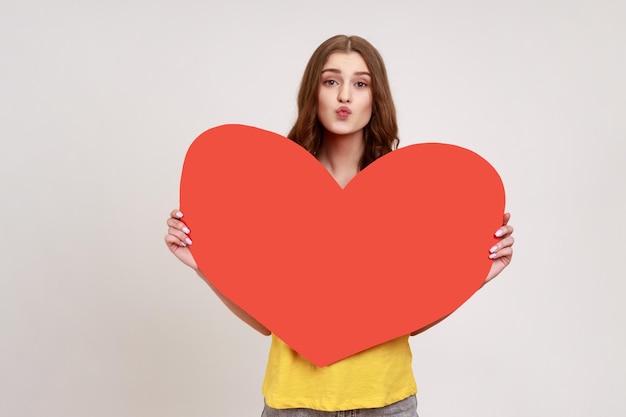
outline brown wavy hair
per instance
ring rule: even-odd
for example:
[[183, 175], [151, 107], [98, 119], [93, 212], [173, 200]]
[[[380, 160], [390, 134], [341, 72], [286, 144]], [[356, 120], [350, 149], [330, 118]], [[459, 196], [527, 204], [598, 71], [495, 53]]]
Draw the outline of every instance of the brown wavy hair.
[[363, 58], [371, 74], [372, 104], [372, 114], [369, 122], [364, 129], [365, 150], [360, 163], [360, 170], [364, 168], [376, 159], [397, 148], [399, 143], [396, 111], [392, 98], [385, 65], [379, 52], [366, 40], [357, 36], [336, 35], [322, 43], [314, 52], [307, 65], [302, 78], [297, 100], [298, 110], [297, 120], [288, 135], [290, 139], [299, 144], [313, 154], [317, 153], [322, 143], [323, 127], [317, 117], [318, 99], [321, 71], [331, 53], [340, 52], [346, 53], [353, 52], [359, 53]]

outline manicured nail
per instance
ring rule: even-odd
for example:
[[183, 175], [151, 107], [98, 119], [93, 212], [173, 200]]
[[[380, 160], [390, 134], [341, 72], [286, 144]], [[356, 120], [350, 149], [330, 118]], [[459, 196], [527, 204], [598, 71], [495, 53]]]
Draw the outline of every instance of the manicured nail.
[[185, 240], [187, 243], [187, 244], [191, 245], [192, 243], [191, 239], [187, 237]]
[[496, 230], [495, 236], [497, 237], [501, 237], [504, 233], [500, 228], [497, 232]]
[[494, 253], [490, 254], [489, 257], [490, 259], [494, 259], [496, 256], [496, 254]]
[[181, 246], [184, 247], [188, 246], [183, 242], [181, 242]]
[[183, 217], [183, 213], [181, 211], [177, 211], [176, 213], [176, 217], [178, 218], [182, 218]]
[[493, 245], [495, 246], [491, 247], [489, 251], [492, 253], [496, 252], [497, 250], [497, 245]]
[[185, 226], [183, 226], [183, 229], [182, 229], [184, 233], [189, 234], [190, 232], [190, 230]]

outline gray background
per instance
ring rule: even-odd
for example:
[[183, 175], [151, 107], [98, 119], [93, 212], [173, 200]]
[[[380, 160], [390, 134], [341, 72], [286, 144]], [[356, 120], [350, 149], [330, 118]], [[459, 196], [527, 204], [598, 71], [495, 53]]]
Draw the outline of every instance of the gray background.
[[[624, 1], [347, 1], [275, 2], [155, 1], [35, 1], [3, 2], [0, 7], [1, 189], [2, 204], [0, 258], [0, 414], [10, 416], [260, 416], [262, 405], [261, 386], [269, 341], [237, 321], [199, 278], [170, 255], [162, 240], [167, 215], [178, 203], [178, 182], [186, 149], [203, 130], [224, 123], [244, 123], [285, 134], [294, 120], [297, 87], [306, 62], [317, 45], [336, 33], [357, 34], [369, 39], [385, 57], [399, 114], [402, 145], [426, 141], [450, 142], [477, 151], [494, 165], [504, 179], [517, 242], [513, 265], [443, 323], [412, 340], [420, 416], [617, 416], [626, 414], [626, 352], [624, 292], [625, 213], [626, 9]], [[455, 254], [454, 236], [450, 236], [449, 253]]]

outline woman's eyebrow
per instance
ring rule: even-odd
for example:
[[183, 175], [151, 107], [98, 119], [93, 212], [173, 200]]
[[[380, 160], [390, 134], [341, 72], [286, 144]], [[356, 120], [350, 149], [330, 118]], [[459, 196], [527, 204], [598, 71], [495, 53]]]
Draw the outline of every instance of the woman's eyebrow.
[[329, 72], [336, 73], [340, 74], [342, 72], [339, 69], [330, 68], [322, 70], [322, 74], [326, 73], [324, 72]]

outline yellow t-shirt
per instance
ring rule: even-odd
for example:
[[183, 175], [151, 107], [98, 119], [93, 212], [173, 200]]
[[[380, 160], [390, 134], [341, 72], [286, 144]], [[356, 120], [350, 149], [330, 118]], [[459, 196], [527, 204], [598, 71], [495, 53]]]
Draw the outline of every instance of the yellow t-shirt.
[[276, 336], [272, 335], [272, 340], [262, 393], [269, 407], [280, 409], [291, 408], [306, 408], [325, 411], [334, 411], [382, 407], [404, 399], [416, 393], [417, 390], [412, 370], [412, 357], [407, 335], [371, 348], [325, 367], [317, 367], [297, 353]]

